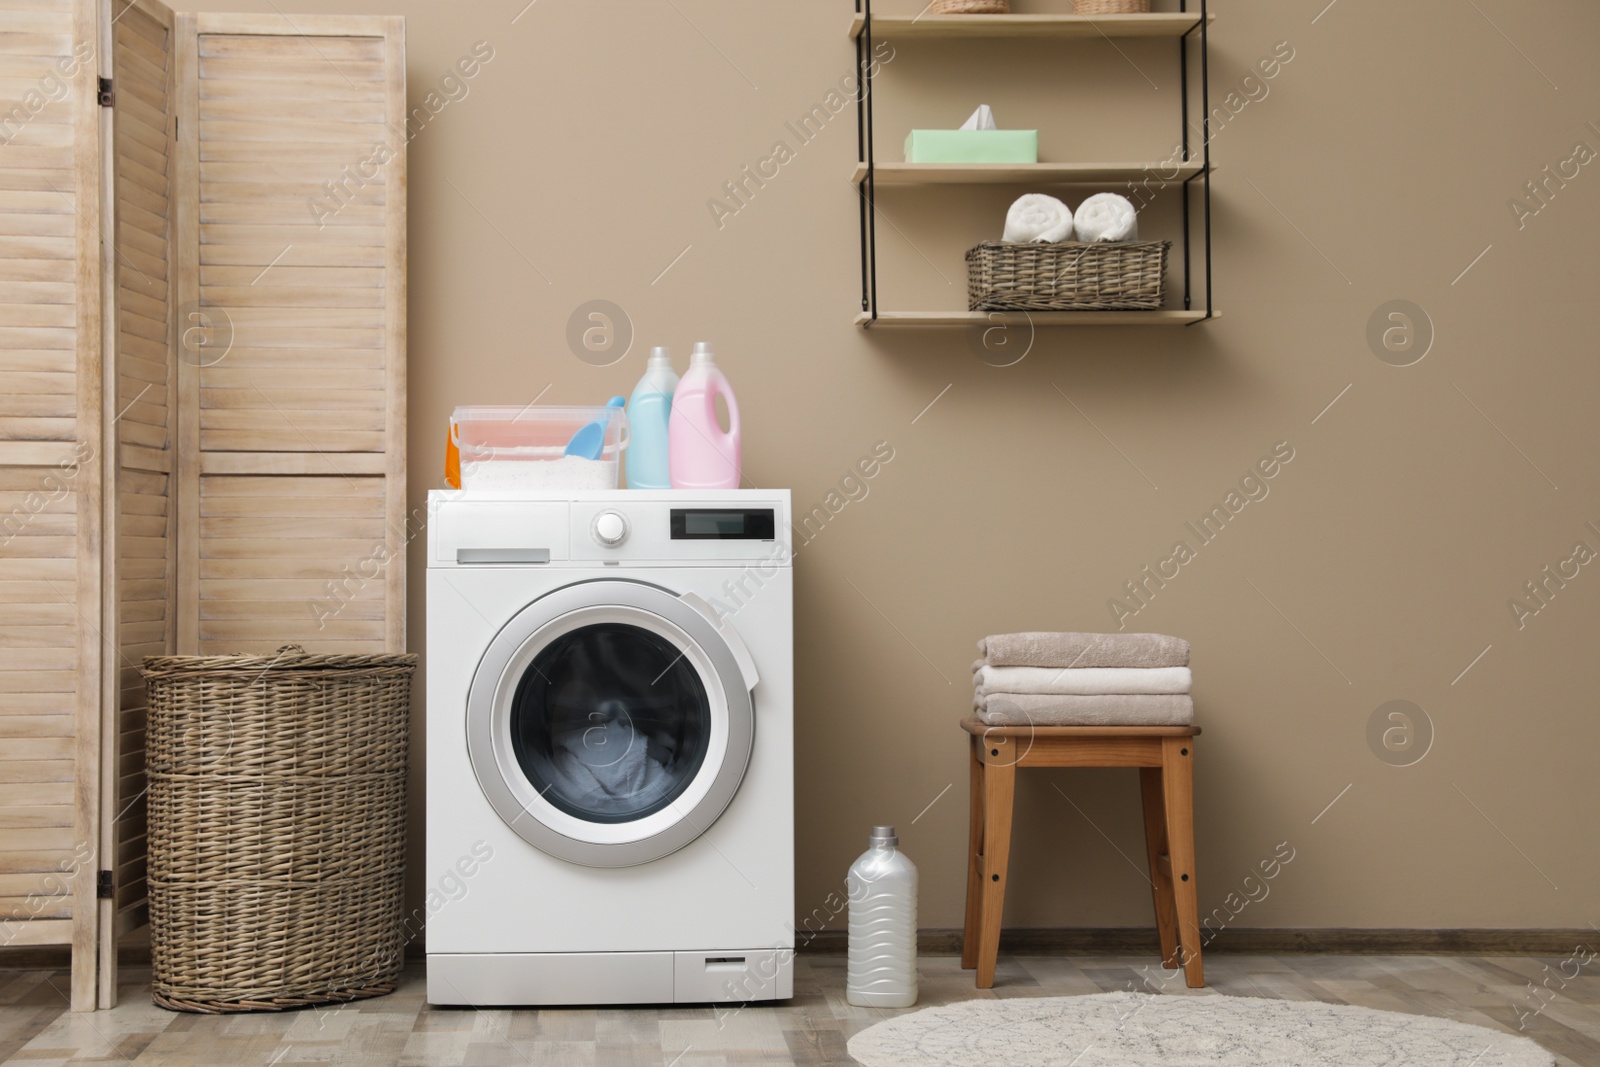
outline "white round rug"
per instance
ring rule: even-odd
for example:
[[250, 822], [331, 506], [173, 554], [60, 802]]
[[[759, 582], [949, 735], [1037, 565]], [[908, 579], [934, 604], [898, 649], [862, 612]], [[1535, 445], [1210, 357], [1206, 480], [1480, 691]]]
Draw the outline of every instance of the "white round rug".
[[1003, 1064], [1009, 1067], [1416, 1067], [1553, 1067], [1553, 1056], [1528, 1039], [1455, 1021], [1348, 1006], [1214, 995], [1195, 996], [1111, 993], [1088, 996], [970, 1001], [918, 1011], [876, 1024], [850, 1039], [847, 1051], [864, 1067], [969, 1067], [974, 1064]]

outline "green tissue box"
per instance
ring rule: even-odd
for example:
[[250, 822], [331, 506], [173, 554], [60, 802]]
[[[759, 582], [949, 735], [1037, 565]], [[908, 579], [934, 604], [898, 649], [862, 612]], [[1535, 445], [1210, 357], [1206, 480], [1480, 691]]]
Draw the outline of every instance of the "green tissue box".
[[1038, 162], [1038, 130], [912, 130], [905, 141], [905, 162], [910, 163], [953, 164], [1032, 164]]

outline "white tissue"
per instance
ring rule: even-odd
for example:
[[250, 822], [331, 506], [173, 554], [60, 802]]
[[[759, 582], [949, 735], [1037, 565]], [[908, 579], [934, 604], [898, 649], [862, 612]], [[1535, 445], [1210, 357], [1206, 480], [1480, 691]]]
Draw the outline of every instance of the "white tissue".
[[1008, 211], [1003, 241], [1016, 243], [1037, 242], [1052, 243], [1070, 240], [1074, 230], [1074, 214], [1068, 206], [1057, 198], [1042, 194], [1027, 194], [1018, 199]]
[[984, 104], [979, 106], [960, 128], [962, 130], [997, 130], [997, 126], [990, 105]]
[[1085, 242], [1116, 242], [1138, 240], [1137, 212], [1128, 199], [1115, 193], [1100, 193], [1087, 198], [1078, 208], [1074, 217], [1078, 240]]

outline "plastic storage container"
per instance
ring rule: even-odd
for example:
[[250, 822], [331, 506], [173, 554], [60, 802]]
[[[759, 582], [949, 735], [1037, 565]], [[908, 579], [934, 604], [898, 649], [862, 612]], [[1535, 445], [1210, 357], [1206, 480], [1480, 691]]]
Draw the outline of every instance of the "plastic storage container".
[[[618, 489], [621, 456], [628, 443], [628, 420], [622, 408], [576, 406], [482, 407], [457, 407], [452, 417], [451, 439], [459, 451], [462, 489], [537, 490]], [[598, 420], [607, 424], [600, 460], [564, 455], [569, 440], [585, 425]]]
[[857, 1006], [908, 1007], [916, 1002], [918, 990], [917, 957], [917, 869], [897, 848], [898, 840], [893, 826], [876, 826], [873, 830], [868, 849], [851, 867], [847, 876], [849, 906], [848, 931], [847, 1002]]

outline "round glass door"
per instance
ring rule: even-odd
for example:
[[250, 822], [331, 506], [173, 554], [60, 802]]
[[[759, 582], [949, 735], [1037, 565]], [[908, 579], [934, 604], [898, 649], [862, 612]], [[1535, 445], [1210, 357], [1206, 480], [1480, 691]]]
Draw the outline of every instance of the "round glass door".
[[525, 669], [512, 701], [510, 729], [512, 748], [522, 772], [541, 797], [568, 815], [593, 822], [621, 823], [658, 813], [682, 795], [703, 765], [711, 735], [711, 704], [704, 684], [683, 653], [659, 632], [624, 623], [597, 623], [564, 634], [544, 646]]
[[643, 583], [600, 579], [563, 587], [528, 605], [492, 640], [473, 679], [467, 706], [468, 750], [479, 785], [498, 814], [519, 836], [556, 857], [593, 866], [624, 866], [655, 860], [684, 846], [712, 826], [735, 794], [748, 764], [754, 728], [750, 684], [740, 665], [749, 655], [693, 601]]

